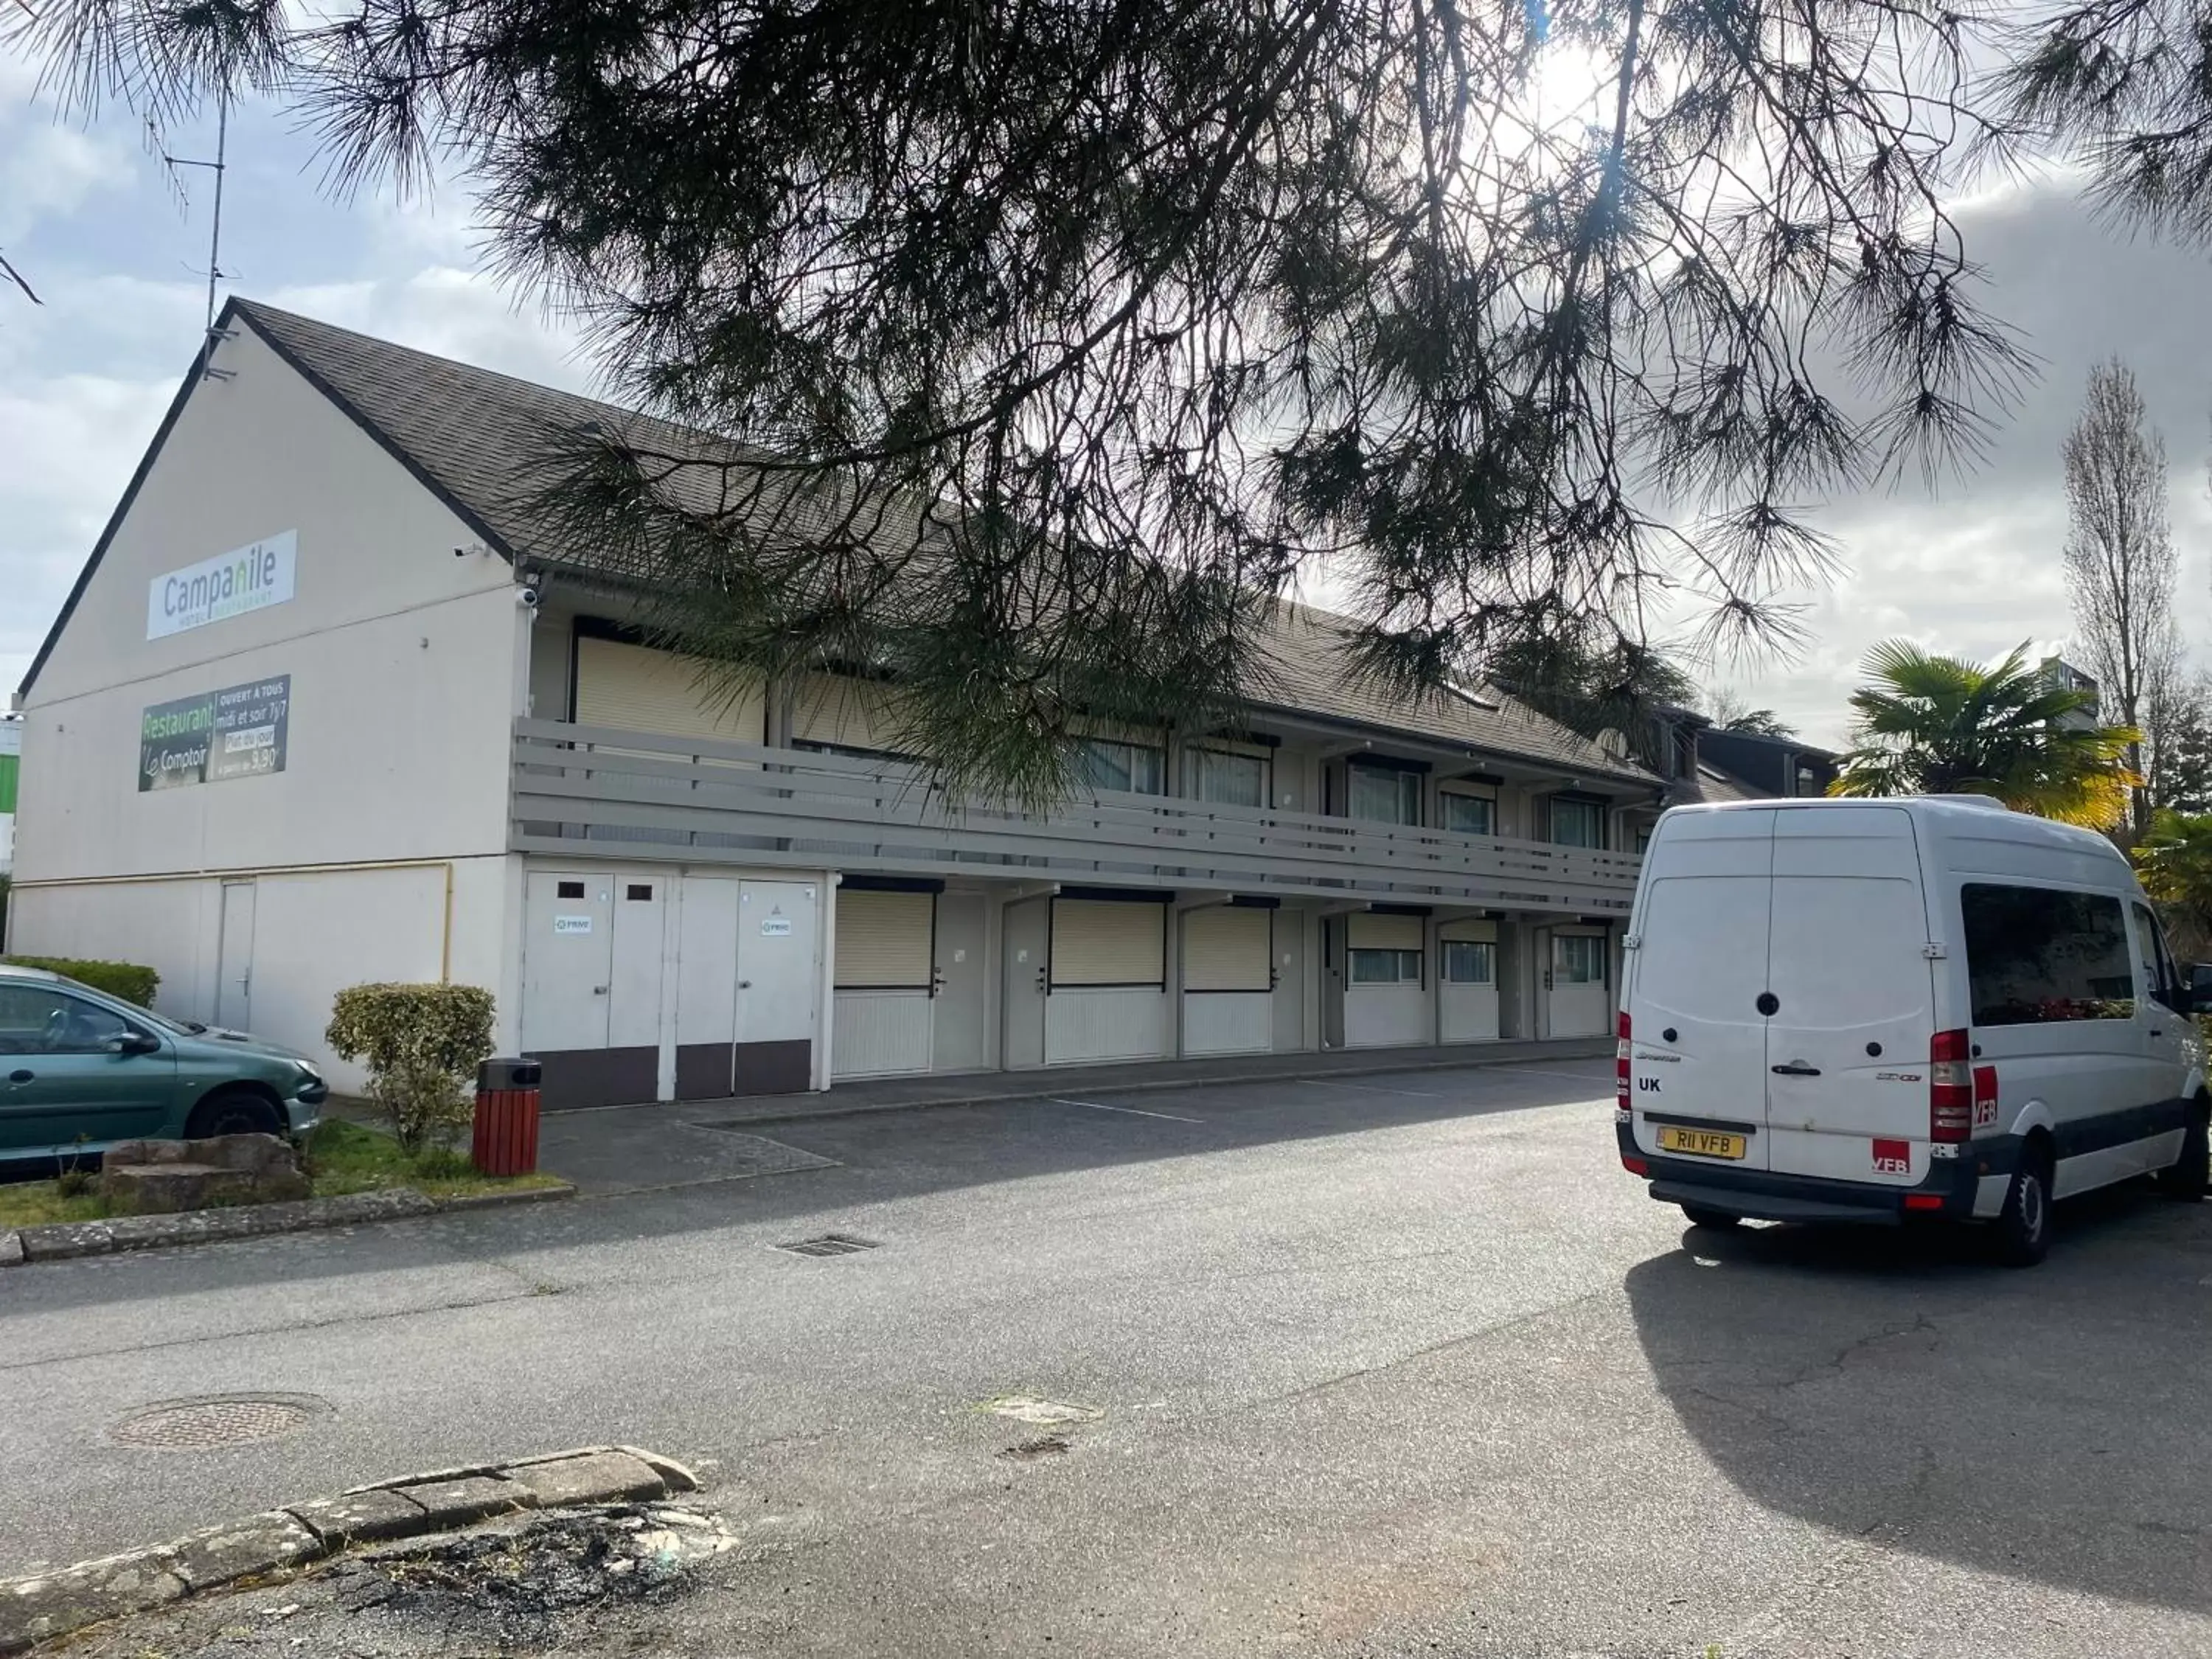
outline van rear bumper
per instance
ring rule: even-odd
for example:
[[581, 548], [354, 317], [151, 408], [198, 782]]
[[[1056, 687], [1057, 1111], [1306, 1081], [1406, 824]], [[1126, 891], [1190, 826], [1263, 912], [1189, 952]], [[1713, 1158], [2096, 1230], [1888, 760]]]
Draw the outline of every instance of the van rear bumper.
[[[1655, 1156], [1638, 1147], [1628, 1127], [1616, 1128], [1623, 1158], [1641, 1160], [1648, 1173], [1650, 1196], [1656, 1201], [1707, 1208], [1749, 1218], [1785, 1222], [1899, 1224], [1911, 1219], [1972, 1219], [1982, 1176], [2011, 1174], [2019, 1158], [2018, 1137], [1986, 1137], [1960, 1146], [1959, 1158], [1935, 1160], [1927, 1178], [1913, 1187], [1894, 1187], [1721, 1166], [1701, 1161]], [[1922, 1200], [1908, 1210], [1908, 1195]]]

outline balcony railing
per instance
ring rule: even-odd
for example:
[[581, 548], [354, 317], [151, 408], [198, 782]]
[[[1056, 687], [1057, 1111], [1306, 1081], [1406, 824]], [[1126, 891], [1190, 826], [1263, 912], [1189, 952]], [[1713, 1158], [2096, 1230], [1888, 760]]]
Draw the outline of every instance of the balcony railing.
[[1042, 813], [983, 799], [951, 802], [908, 765], [761, 745], [656, 735], [527, 719], [517, 722], [514, 747], [512, 846], [518, 851], [958, 878], [989, 878], [1353, 900], [1626, 915], [1640, 860], [1632, 854], [1170, 797], [1085, 790]]

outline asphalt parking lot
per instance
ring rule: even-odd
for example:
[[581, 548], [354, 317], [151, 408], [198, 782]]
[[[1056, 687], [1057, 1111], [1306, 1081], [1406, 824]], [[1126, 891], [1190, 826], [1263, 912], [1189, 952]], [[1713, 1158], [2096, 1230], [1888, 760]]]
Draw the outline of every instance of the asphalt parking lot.
[[[1288, 1653], [1530, 1655], [2212, 1654], [2212, 1524], [2205, 1366], [2212, 1330], [2212, 1212], [2128, 1190], [2065, 1208], [2051, 1260], [2027, 1273], [1993, 1268], [1960, 1236], [1690, 1230], [1616, 1168], [1607, 1064], [1575, 1061], [690, 1129], [675, 1176], [556, 1206], [18, 1270], [0, 1278], [0, 1575], [163, 1536], [211, 1519], [406, 1470], [620, 1439], [698, 1460], [715, 1501], [757, 1542], [701, 1596], [577, 1625], [566, 1646], [700, 1654]], [[329, 1409], [289, 1437], [213, 1451], [149, 1454], [107, 1437], [119, 1416], [161, 1398], [258, 1390], [313, 1395]], [[811, 1258], [774, 1248], [834, 1231], [878, 1248]], [[1003, 1411], [1013, 1397], [1079, 1411], [1049, 1430]]]

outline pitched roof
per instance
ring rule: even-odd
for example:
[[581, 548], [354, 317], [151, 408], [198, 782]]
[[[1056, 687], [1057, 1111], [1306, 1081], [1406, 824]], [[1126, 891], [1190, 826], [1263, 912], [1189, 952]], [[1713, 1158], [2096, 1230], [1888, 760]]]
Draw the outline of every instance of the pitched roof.
[[[728, 441], [607, 403], [434, 356], [248, 300], [233, 298], [222, 321], [241, 320], [501, 555], [602, 574], [589, 547], [566, 545], [561, 527], [533, 507], [523, 475], [528, 459], [543, 453], [550, 434], [596, 427], [634, 444], [707, 459], [740, 453]], [[1349, 624], [1342, 618], [1304, 605], [1285, 605], [1276, 612], [1268, 652], [1275, 682], [1264, 707], [1549, 763], [1576, 772], [1654, 784], [1656, 778], [1504, 694], [1486, 687], [1407, 701], [1346, 677], [1340, 649]], [[127, 494], [30, 672], [34, 676], [130, 501]]]

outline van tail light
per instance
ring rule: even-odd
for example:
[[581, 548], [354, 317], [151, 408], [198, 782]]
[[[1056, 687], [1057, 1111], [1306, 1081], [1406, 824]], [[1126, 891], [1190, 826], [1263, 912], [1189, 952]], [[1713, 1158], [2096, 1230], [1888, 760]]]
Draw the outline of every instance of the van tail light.
[[[1964, 1142], [1971, 1137], [1977, 1083], [1971, 1063], [1971, 1038], [1967, 1029], [1937, 1031], [1931, 1039], [1929, 1080], [1930, 1139], [1936, 1142]], [[1995, 1069], [1988, 1066], [1991, 1091], [1994, 1095]]]
[[1631, 1103], [1631, 1016], [1623, 1010], [1617, 1018], [1616, 1077], [1616, 1103], [1619, 1109], [1628, 1109]]

